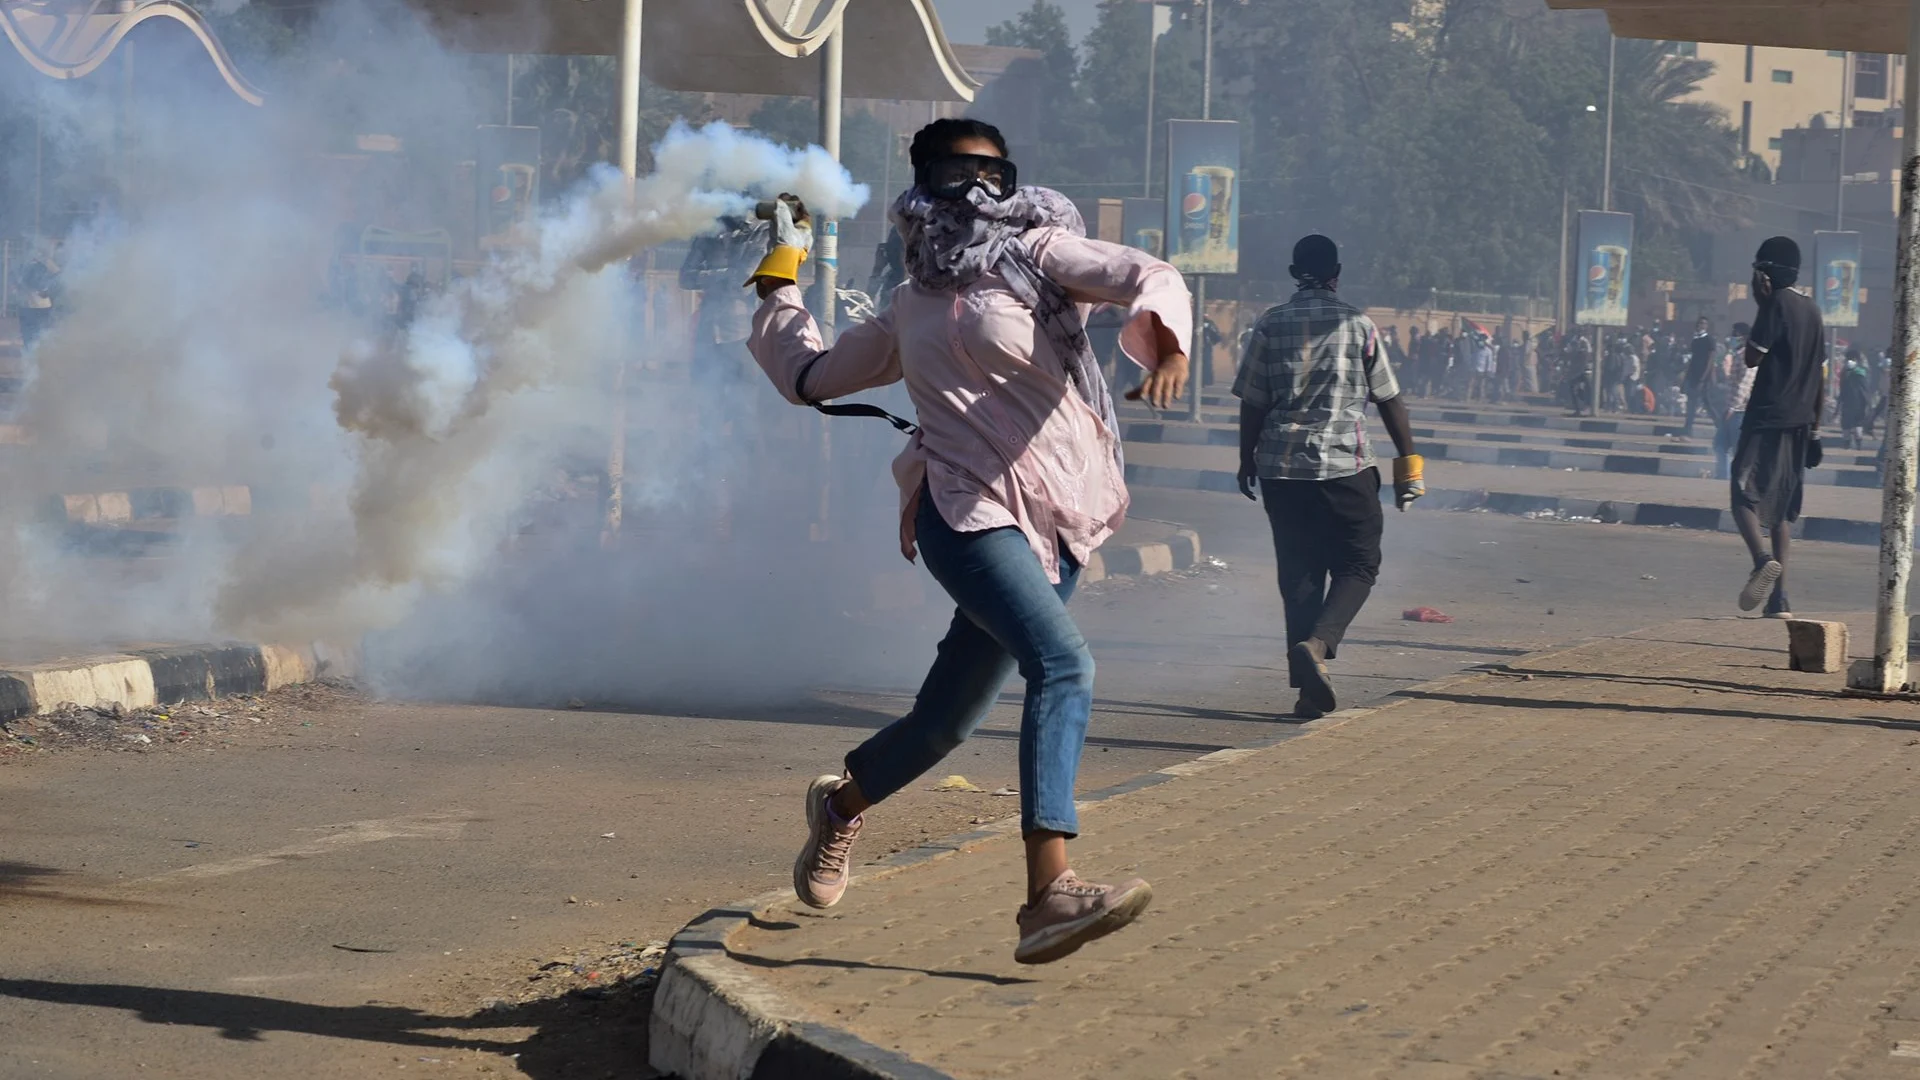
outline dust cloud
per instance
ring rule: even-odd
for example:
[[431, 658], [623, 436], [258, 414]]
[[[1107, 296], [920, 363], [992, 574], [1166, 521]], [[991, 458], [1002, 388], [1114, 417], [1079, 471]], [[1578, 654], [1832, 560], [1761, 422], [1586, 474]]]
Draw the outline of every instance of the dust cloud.
[[[320, 302], [338, 223], [314, 175], [315, 149], [343, 131], [398, 134], [423, 154], [457, 158], [487, 112], [473, 60], [446, 51], [398, 9], [357, 2], [327, 6], [307, 30], [306, 63], [285, 65], [261, 110], [237, 108], [192, 52], [144, 54], [139, 124], [125, 145], [93, 96], [37, 85], [50, 136], [81, 148], [121, 145], [141, 190], [124, 215], [97, 214], [65, 235], [65, 314], [34, 352], [16, 417], [34, 438], [0, 460], [0, 640], [87, 648], [207, 639], [363, 641], [370, 673], [392, 693], [522, 700], [683, 701], [694, 705], [781, 695], [795, 686], [878, 676], [907, 643], [860, 629], [875, 569], [900, 572], [885, 463], [899, 443], [871, 432], [834, 429], [780, 401], [756, 370], [711, 386], [673, 378], [685, 341], [644, 332], [649, 294], [624, 263], [649, 247], [706, 234], [759, 198], [790, 190], [830, 214], [851, 215], [869, 195], [820, 150], [791, 151], [724, 125], [676, 126], [654, 150], [654, 170], [632, 186], [604, 167], [549, 204], [514, 243], [424, 302], [402, 328]], [[82, 549], [47, 517], [61, 494], [222, 485], [251, 492], [245, 517], [193, 516], [158, 557], [133, 559]], [[603, 552], [592, 473], [604, 463], [612, 434], [611, 368], [631, 364], [625, 542]], [[841, 479], [831, 506], [816, 507], [829, 468]], [[830, 465], [791, 449], [832, 444]]]

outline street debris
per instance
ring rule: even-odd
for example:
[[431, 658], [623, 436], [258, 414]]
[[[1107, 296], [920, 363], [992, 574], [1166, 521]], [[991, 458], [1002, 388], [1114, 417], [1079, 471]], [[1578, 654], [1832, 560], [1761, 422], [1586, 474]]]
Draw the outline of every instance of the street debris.
[[358, 695], [352, 684], [343, 680], [325, 680], [258, 695], [243, 695], [206, 701], [133, 708], [117, 703], [84, 706], [68, 702], [38, 714], [0, 722], [0, 761], [38, 752], [83, 750], [147, 753], [192, 746], [210, 749], [244, 738], [270, 737], [277, 726], [311, 727], [311, 721], [298, 719], [301, 715], [339, 707], [343, 698]]
[[1403, 620], [1425, 623], [1450, 623], [1454, 621], [1453, 617], [1432, 607], [1422, 606], [1404, 610], [1402, 614]]
[[600, 834], [602, 839], [612, 839], [616, 838], [616, 833], [611, 831], [606, 833]]
[[933, 790], [940, 791], [983, 792], [985, 789], [975, 785], [962, 775], [954, 774], [946, 777], [935, 785]]
[[535, 1001], [571, 996], [598, 1000], [650, 991], [657, 980], [668, 947], [665, 941], [632, 942], [624, 941], [550, 957], [528, 974], [523, 984], [504, 995], [487, 999], [481, 1004], [485, 1011], [500, 1012]]
[[990, 793], [995, 797], [1006, 797], [1017, 796], [1019, 793], [1018, 789], [1010, 787], [1002, 787]]

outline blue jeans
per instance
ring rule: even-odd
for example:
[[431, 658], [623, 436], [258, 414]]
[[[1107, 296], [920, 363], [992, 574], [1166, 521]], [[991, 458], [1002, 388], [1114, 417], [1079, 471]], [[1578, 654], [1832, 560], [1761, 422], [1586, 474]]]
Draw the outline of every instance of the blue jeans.
[[1077, 835], [1074, 783], [1091, 710], [1095, 666], [1086, 642], [1066, 608], [1081, 568], [1062, 550], [1060, 585], [1051, 584], [1022, 532], [1010, 526], [965, 534], [949, 527], [923, 491], [916, 519], [917, 543], [925, 565], [958, 606], [955, 617], [910, 711], [848, 754], [845, 765], [868, 800], [878, 803], [919, 778], [968, 738], [994, 704], [1005, 681], [1017, 669], [1027, 682], [1019, 743], [1019, 763], [1023, 834], [1042, 830]]

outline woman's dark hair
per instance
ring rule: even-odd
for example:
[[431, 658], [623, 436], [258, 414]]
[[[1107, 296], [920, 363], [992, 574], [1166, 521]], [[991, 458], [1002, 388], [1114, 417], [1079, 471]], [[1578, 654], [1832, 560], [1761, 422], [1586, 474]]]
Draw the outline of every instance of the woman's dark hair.
[[980, 138], [991, 142], [1003, 157], [1010, 156], [1007, 142], [998, 128], [983, 121], [969, 118], [942, 118], [934, 121], [921, 128], [915, 135], [909, 149], [910, 163], [917, 171], [930, 164], [933, 160], [951, 152], [951, 148], [959, 141], [972, 138]]

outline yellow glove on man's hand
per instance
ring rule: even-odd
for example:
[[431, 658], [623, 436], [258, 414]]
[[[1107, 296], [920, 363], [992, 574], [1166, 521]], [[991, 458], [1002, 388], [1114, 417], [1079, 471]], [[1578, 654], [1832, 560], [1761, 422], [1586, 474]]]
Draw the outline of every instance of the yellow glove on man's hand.
[[1415, 454], [1394, 459], [1393, 465], [1396, 508], [1404, 512], [1411, 503], [1426, 493], [1423, 476], [1424, 460], [1422, 456]]

